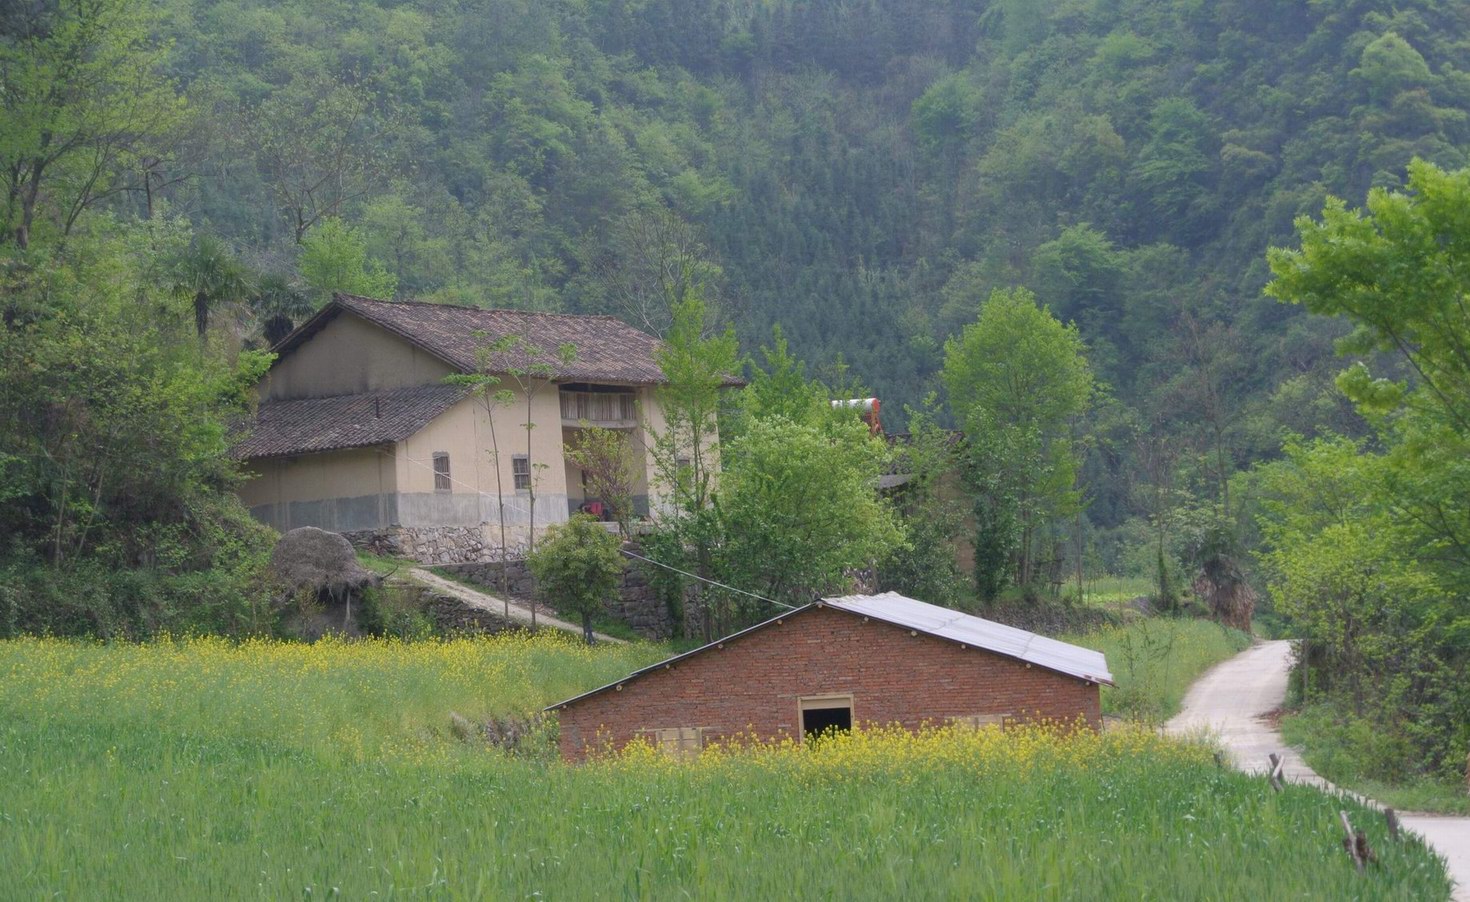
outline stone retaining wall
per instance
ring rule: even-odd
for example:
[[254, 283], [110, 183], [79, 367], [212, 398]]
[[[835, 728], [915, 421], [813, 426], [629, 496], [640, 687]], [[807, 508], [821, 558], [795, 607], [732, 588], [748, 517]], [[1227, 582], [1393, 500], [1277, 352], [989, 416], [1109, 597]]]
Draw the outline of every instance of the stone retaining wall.
[[[483, 526], [455, 526], [413, 527], [393, 526], [384, 529], [347, 533], [343, 533], [354, 546], [379, 555], [409, 558], [427, 564], [436, 565], [498, 561], [502, 556], [502, 551], [498, 544], [487, 541]], [[526, 551], [525, 542], [510, 545], [504, 556], [513, 559], [523, 558]]]
[[[667, 606], [650, 585], [642, 564], [630, 560], [621, 577], [616, 600], [609, 604], [610, 613], [640, 635], [650, 639], [661, 640], [671, 637], [673, 632], [673, 619]], [[525, 599], [531, 597], [535, 582], [524, 559], [500, 562], [457, 563], [441, 565], [438, 570], [483, 587], [494, 593], [501, 592], [501, 570], [505, 569], [512, 598]]]

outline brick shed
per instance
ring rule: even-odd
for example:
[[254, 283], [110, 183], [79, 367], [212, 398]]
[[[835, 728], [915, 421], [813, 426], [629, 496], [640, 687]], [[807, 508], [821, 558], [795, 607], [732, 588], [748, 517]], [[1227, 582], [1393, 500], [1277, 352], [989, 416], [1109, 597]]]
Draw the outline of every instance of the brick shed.
[[576, 761], [593, 751], [644, 737], [670, 752], [688, 753], [708, 742], [739, 735], [775, 738], [808, 734], [825, 729], [898, 724], [909, 729], [958, 721], [975, 724], [1049, 720], [1073, 723], [1080, 717], [1095, 729], [1101, 725], [1099, 684], [1112, 682], [1103, 654], [893, 593], [830, 598], [781, 615], [726, 638], [636, 672], [623, 679], [547, 708], [559, 716], [561, 754]]

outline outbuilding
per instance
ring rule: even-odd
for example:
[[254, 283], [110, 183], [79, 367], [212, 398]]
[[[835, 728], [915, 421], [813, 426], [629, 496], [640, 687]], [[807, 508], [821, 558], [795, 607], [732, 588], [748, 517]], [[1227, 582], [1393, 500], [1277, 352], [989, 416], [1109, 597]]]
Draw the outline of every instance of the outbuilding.
[[581, 760], [594, 751], [619, 748], [641, 737], [674, 754], [691, 754], [709, 742], [738, 736], [765, 739], [811, 735], [830, 729], [897, 724], [908, 729], [956, 722], [974, 725], [1047, 721], [1100, 727], [1100, 685], [1113, 683], [1102, 653], [893, 593], [828, 598], [783, 614], [718, 641], [637, 671], [625, 678], [546, 708], [559, 716], [561, 754], [567, 760]]

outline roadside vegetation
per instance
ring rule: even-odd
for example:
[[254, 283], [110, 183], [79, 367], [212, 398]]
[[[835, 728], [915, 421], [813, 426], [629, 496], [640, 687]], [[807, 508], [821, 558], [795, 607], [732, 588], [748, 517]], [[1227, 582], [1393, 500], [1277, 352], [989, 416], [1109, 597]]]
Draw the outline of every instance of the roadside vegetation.
[[1065, 641], [1102, 651], [1105, 655], [1117, 686], [1102, 688], [1103, 714], [1154, 725], [1160, 724], [1178, 712], [1182, 700], [1190, 685], [1209, 668], [1246, 648], [1252, 639], [1246, 633], [1205, 620], [1176, 618], [1142, 618], [1126, 625], [1107, 627], [1081, 634], [1061, 636]]
[[[425, 894], [451, 897], [664, 897], [695, 887], [711, 897], [777, 896], [1063, 898], [1084, 886], [1092, 898], [1186, 897], [1446, 899], [1443, 868], [1416, 840], [1392, 844], [1375, 814], [1345, 803], [1380, 858], [1364, 877], [1356, 874], [1339, 846], [1338, 801], [1302, 786], [1273, 794], [1261, 781], [1218, 769], [1206, 747], [1172, 742], [1145, 730], [1060, 735], [1038, 730], [862, 734], [804, 746], [766, 746], [676, 762], [637, 748], [618, 758], [579, 768], [503, 752], [456, 738], [449, 717], [518, 716], [658, 657], [657, 646], [587, 647], [561, 636], [421, 642], [228, 643], [213, 639], [107, 645], [28, 639], [0, 643], [0, 867], [19, 896], [274, 897]], [[812, 867], [814, 850], [841, 849], [843, 867]]]
[[1304, 761], [1320, 775], [1336, 784], [1353, 790], [1397, 810], [1470, 815], [1470, 793], [1463, 782], [1425, 774], [1418, 765], [1412, 746], [1399, 732], [1380, 729], [1371, 722], [1329, 702], [1318, 702], [1282, 718], [1281, 731], [1288, 744], [1303, 748]]

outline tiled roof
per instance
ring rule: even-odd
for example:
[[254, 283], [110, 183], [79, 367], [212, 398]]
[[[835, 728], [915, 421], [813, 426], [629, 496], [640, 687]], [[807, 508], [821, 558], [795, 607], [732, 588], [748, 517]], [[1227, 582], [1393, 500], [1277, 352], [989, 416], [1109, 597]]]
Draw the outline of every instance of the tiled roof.
[[[520, 349], [497, 355], [490, 359], [491, 370], [527, 369], [531, 364], [546, 364], [553, 378], [560, 381], [638, 384], [658, 384], [665, 378], [654, 357], [659, 340], [614, 318], [506, 310], [407, 301], [390, 302], [337, 293], [330, 304], [274, 348], [281, 357], [293, 351], [342, 311], [350, 311], [440, 358], [464, 373], [479, 369], [478, 349], [505, 336], [519, 336], [542, 353], [533, 356]], [[558, 359], [558, 348], [569, 344], [575, 347], [575, 356], [569, 364]]]
[[395, 442], [413, 435], [465, 395], [468, 390], [460, 386], [436, 384], [416, 387], [312, 399], [260, 403], [256, 419], [245, 427], [246, 437], [233, 447], [232, 454], [239, 459], [254, 459], [356, 448]]

